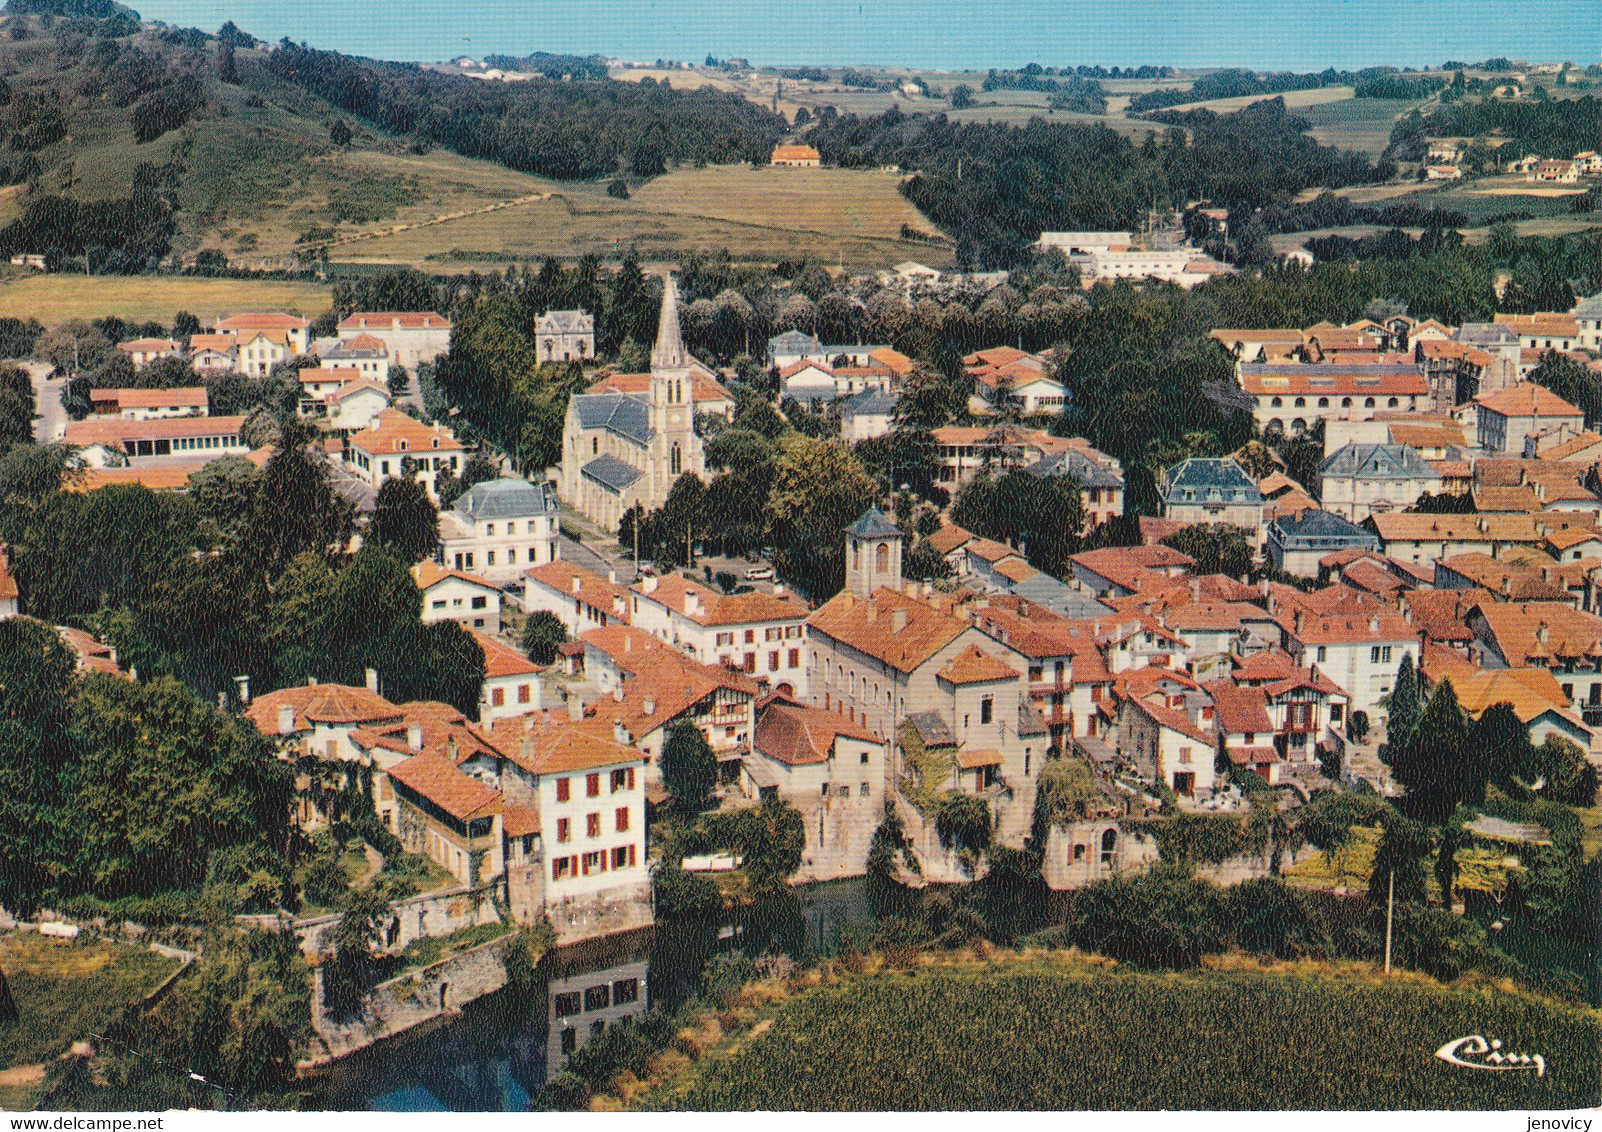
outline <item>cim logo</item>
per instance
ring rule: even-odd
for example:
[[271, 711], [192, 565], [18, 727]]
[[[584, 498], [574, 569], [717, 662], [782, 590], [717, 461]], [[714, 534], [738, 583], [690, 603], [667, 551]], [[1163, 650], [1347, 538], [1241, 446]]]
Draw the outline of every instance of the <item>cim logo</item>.
[[1436, 1057], [1454, 1066], [1478, 1070], [1497, 1072], [1516, 1072], [1533, 1070], [1537, 1077], [1543, 1077], [1546, 1065], [1543, 1054], [1503, 1053], [1500, 1039], [1489, 1040], [1478, 1034], [1454, 1039], [1441, 1046], [1435, 1053]]

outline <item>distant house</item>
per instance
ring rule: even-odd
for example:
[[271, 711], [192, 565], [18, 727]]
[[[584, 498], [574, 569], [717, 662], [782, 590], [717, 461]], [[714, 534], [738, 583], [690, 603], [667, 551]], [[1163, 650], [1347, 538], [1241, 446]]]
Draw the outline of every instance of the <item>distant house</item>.
[[16, 617], [19, 612], [19, 589], [9, 567], [9, 550], [0, 544], [0, 618]]
[[96, 415], [115, 416], [128, 420], [147, 420], [176, 417], [208, 416], [208, 404], [206, 388], [197, 386], [168, 389], [107, 388], [91, 390], [90, 399]]
[[592, 360], [595, 353], [593, 315], [583, 310], [553, 310], [538, 316], [535, 323], [535, 335], [537, 355], [540, 361]]
[[81, 455], [89, 467], [120, 467], [140, 458], [193, 454], [209, 459], [225, 455], [243, 455], [250, 450], [239, 435], [246, 418], [242, 416], [207, 416], [132, 420], [119, 417], [95, 417], [67, 423], [62, 440], [83, 449]]
[[436, 312], [355, 312], [338, 324], [338, 334], [341, 339], [349, 339], [365, 333], [382, 340], [387, 347], [392, 361], [413, 371], [421, 362], [434, 360], [449, 349], [451, 326], [450, 319]]
[[1345, 445], [1331, 455], [1320, 465], [1315, 489], [1322, 507], [1352, 523], [1358, 523], [1372, 514], [1404, 509], [1411, 506], [1425, 493], [1439, 493], [1442, 485], [1441, 475], [1412, 448], [1403, 444], [1353, 444]]
[[1248, 531], [1255, 546], [1262, 545], [1265, 501], [1257, 486], [1235, 460], [1191, 457], [1178, 465], [1164, 470], [1160, 492], [1163, 503], [1163, 517], [1190, 525], [1220, 523], [1239, 527]]
[[1325, 510], [1309, 509], [1293, 516], [1281, 516], [1268, 525], [1266, 539], [1266, 555], [1276, 569], [1303, 577], [1317, 577], [1320, 567], [1319, 559], [1333, 553], [1353, 549], [1379, 551], [1380, 539], [1372, 532], [1356, 526], [1342, 517]]
[[770, 162], [771, 166], [790, 167], [818, 167], [821, 163], [820, 155], [814, 147], [802, 144], [781, 144], [774, 148]]
[[1602, 351], [1602, 292], [1579, 301], [1571, 313], [1575, 321], [1578, 345], [1593, 351]]
[[119, 343], [116, 348], [130, 357], [136, 369], [141, 368], [160, 358], [177, 356], [180, 352], [179, 344], [172, 339], [160, 338], [138, 338]]
[[1538, 384], [1523, 383], [1515, 387], [1475, 397], [1479, 445], [1490, 452], [1523, 453], [1526, 438], [1560, 426], [1568, 426], [1575, 437], [1583, 431], [1584, 419], [1582, 411]]
[[1024, 413], [1055, 412], [1061, 408], [1066, 398], [1065, 387], [1055, 378], [1053, 365], [1043, 357], [1010, 347], [998, 347], [968, 355], [963, 360], [964, 368], [979, 388], [981, 397], [992, 405], [998, 405], [1004, 393], [1012, 398]]
[[843, 439], [849, 444], [884, 436], [892, 431], [899, 397], [873, 388], [850, 396], [840, 403], [841, 431]]
[[1460, 166], [1454, 165], [1428, 165], [1425, 171], [1426, 179], [1430, 181], [1447, 181], [1462, 179], [1462, 170]]
[[274, 312], [235, 315], [219, 321], [214, 328], [217, 335], [229, 335], [237, 344], [242, 344], [260, 332], [267, 332], [285, 344], [289, 353], [297, 356], [307, 351], [310, 321], [299, 316]]
[[816, 405], [867, 391], [888, 394], [893, 375], [889, 369], [876, 365], [864, 367], [846, 366], [831, 366], [825, 363], [803, 361], [781, 369], [779, 373], [783, 395], [805, 405]]
[[517, 478], [500, 478], [475, 484], [455, 500], [454, 507], [440, 513], [440, 561], [454, 569], [473, 572], [498, 585], [520, 579], [526, 569], [552, 563], [556, 559], [559, 510], [553, 486], [548, 483], [533, 484]]
[[1579, 172], [1574, 161], [1567, 160], [1542, 160], [1535, 165], [1527, 178], [1532, 183], [1568, 184], [1577, 184]]
[[319, 347], [320, 368], [326, 370], [354, 370], [362, 377], [378, 382], [387, 382], [390, 366], [389, 349], [383, 340], [371, 334], [359, 334], [349, 338], [339, 339], [325, 348]]
[[20, 267], [25, 267], [36, 270], [47, 270], [47, 262], [44, 255], [33, 253], [20, 253], [10, 257], [10, 265]]
[[346, 463], [353, 473], [377, 491], [387, 479], [404, 476], [408, 468], [414, 469], [417, 481], [432, 499], [437, 500], [437, 478], [443, 471], [460, 472], [463, 449], [452, 433], [438, 424], [428, 426], [392, 408], [383, 411], [371, 420], [368, 427], [352, 435], [347, 443]]
[[190, 337], [188, 345], [188, 359], [191, 367], [197, 375], [204, 376], [232, 372], [237, 365], [237, 346], [232, 334], [195, 334]]
[[448, 569], [426, 559], [412, 567], [412, 575], [423, 595], [421, 619], [424, 624], [452, 621], [466, 629], [477, 629], [493, 635], [499, 632], [501, 623], [501, 591], [493, 582], [462, 571]]

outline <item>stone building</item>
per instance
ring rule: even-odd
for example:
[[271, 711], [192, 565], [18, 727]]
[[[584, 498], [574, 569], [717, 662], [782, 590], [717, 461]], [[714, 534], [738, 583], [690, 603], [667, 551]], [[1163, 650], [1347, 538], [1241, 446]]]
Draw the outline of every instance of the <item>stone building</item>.
[[560, 494], [589, 520], [611, 531], [618, 528], [623, 515], [637, 504], [648, 512], [663, 505], [675, 479], [685, 473], [704, 476], [703, 445], [694, 430], [694, 361], [682, 341], [679, 327], [677, 285], [670, 276], [665, 284], [657, 340], [652, 352], [650, 389], [643, 395], [620, 393], [578, 394], [571, 397], [565, 419]]
[[535, 333], [537, 354], [539, 362], [594, 359], [594, 316], [585, 310], [559, 310], [546, 312], [536, 318]]

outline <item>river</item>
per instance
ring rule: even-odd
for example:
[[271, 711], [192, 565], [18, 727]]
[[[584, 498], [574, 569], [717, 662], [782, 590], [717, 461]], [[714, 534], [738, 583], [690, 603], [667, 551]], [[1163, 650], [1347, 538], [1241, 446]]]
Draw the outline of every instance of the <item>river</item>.
[[549, 953], [540, 962], [535, 990], [520, 997], [509, 989], [468, 1004], [457, 1017], [411, 1037], [400, 1037], [344, 1059], [314, 1083], [309, 1107], [354, 1111], [522, 1111], [545, 1080], [561, 1068], [566, 1056], [607, 1025], [649, 1010], [675, 1009], [699, 990], [702, 969], [718, 954], [739, 950], [752, 957], [779, 953], [801, 961], [831, 951], [846, 925], [869, 922], [890, 910], [896, 894], [883, 885], [860, 879], [801, 886], [733, 914], [702, 920], [682, 920]]

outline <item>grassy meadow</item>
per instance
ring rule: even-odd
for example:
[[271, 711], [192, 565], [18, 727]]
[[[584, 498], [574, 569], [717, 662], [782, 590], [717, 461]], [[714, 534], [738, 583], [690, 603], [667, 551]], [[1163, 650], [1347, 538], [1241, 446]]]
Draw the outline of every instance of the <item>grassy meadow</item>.
[[1309, 122], [1311, 136], [1320, 143], [1356, 151], [1375, 159], [1388, 146], [1392, 129], [1398, 119], [1422, 103], [1409, 100], [1396, 100], [1347, 98], [1343, 100], [1300, 106], [1296, 113]]
[[320, 285], [293, 281], [140, 276], [132, 277], [53, 274], [29, 276], [0, 282], [0, 317], [35, 318], [48, 327], [75, 319], [93, 319], [113, 315], [128, 321], [154, 321], [170, 324], [177, 311], [188, 311], [204, 322], [228, 314], [264, 310], [285, 311], [312, 318], [326, 311], [333, 301], [330, 290]]
[[[639, 1107], [697, 1111], [734, 1110], [1472, 1109], [1501, 1110], [1581, 1108], [1598, 1104], [1602, 1025], [1596, 1013], [1501, 990], [1448, 988], [1421, 976], [1380, 977], [1368, 966], [1299, 964], [1263, 970], [1242, 965], [1181, 975], [1139, 973], [1058, 955], [1010, 963], [950, 964], [845, 979], [782, 998], [745, 1036], [723, 1043], [633, 1102]], [[1506, 1050], [1543, 1054], [1547, 1071], [1498, 1073], [1455, 1067], [1433, 1056], [1444, 1043], [1473, 1033], [1501, 1039]]]
[[178, 962], [134, 945], [49, 939], [34, 933], [14, 932], [0, 936], [0, 970], [4, 970], [20, 1016], [17, 1023], [0, 1027], [0, 1070], [45, 1062], [65, 1052], [71, 1044], [112, 1021], [124, 1007], [148, 994], [180, 967]]

